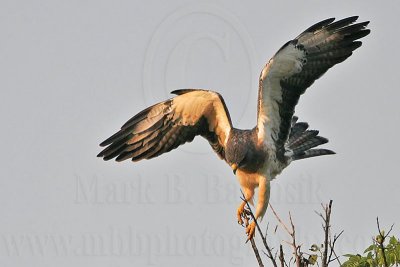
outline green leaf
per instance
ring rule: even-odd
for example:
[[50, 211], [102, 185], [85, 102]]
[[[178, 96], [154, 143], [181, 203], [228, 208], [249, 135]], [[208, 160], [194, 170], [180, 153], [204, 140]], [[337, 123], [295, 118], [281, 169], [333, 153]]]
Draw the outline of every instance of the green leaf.
[[310, 255], [308, 259], [309, 263], [309, 264], [314, 265], [315, 265], [316, 261], [317, 263], [318, 255], [316, 254], [312, 254], [314, 255]]
[[375, 245], [370, 245], [366, 250], [365, 248], [364, 253], [366, 253], [370, 251], [373, 251], [375, 247]]

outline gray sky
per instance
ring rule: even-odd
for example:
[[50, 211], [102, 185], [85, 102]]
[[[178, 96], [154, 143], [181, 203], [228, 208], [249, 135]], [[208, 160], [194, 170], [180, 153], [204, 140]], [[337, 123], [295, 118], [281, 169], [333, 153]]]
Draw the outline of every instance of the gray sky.
[[[0, 100], [2, 163], [0, 185], [0, 266], [94, 266], [99, 267], [148, 266], [257, 266], [249, 244], [245, 244], [244, 229], [236, 224], [236, 209], [240, 201], [239, 186], [229, 167], [215, 156], [204, 139], [197, 138], [194, 142], [153, 160], [136, 163], [104, 162], [96, 157], [99, 143], [112, 134], [127, 120], [145, 107], [169, 97], [168, 92], [178, 88], [210, 88], [222, 94], [230, 111], [234, 125], [239, 128], [252, 128], [256, 121], [256, 99], [259, 73], [266, 61], [286, 42], [314, 23], [329, 17], [341, 18], [352, 15], [360, 15], [360, 21], [370, 20], [372, 33], [363, 39], [364, 45], [346, 62], [335, 67], [313, 85], [301, 99], [295, 114], [331, 141], [324, 146], [335, 151], [338, 155], [309, 159], [292, 163], [272, 184], [271, 203], [284, 220], [290, 210], [297, 226], [298, 240], [305, 248], [322, 241], [321, 221], [313, 210], [320, 210], [320, 203], [334, 199], [333, 232], [346, 231], [338, 243], [338, 252], [362, 252], [376, 232], [375, 219], [378, 215], [384, 228], [400, 222], [398, 189], [400, 185], [397, 175], [399, 115], [398, 63], [400, 59], [397, 19], [400, 9], [399, 1], [339, 1], [329, 2], [255, 1], [250, 4], [243, 1], [86, 1], [4, 1], [0, 2], [0, 86], [2, 93]], [[262, 224], [263, 229], [269, 223], [271, 245], [276, 246], [288, 238], [283, 231], [271, 233], [277, 223], [269, 209]], [[399, 225], [395, 225], [395, 235], [400, 233]]]

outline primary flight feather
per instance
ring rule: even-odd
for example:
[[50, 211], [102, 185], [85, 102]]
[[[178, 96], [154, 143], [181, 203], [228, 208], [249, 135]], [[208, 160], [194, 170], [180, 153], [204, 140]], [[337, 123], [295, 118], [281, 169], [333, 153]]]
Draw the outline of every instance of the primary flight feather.
[[[369, 22], [355, 23], [359, 17], [355, 16], [337, 21], [333, 18], [324, 20], [310, 27], [294, 39], [288, 42], [270, 59], [261, 72], [259, 82], [257, 124], [253, 129], [243, 130], [233, 127], [228, 110], [221, 95], [210, 90], [194, 89], [186, 89], [173, 91], [177, 96], [152, 106], [140, 112], [124, 124], [119, 131], [100, 144], [107, 147], [97, 155], [105, 160], [114, 158], [118, 161], [129, 159], [136, 161], [156, 157], [192, 140], [198, 135], [207, 139], [215, 152], [230, 165], [238, 179], [247, 201], [253, 203], [254, 189], [259, 187], [255, 218], [261, 220], [267, 210], [270, 194], [270, 181], [295, 160], [335, 153], [331, 150], [314, 148], [328, 142], [326, 138], [319, 136], [317, 130], [308, 130], [308, 124], [304, 122], [297, 122], [297, 117], [294, 116], [295, 108], [301, 95], [320, 77], [331, 67], [347, 59], [362, 43], [358, 40], [369, 34], [370, 30], [365, 28]], [[244, 201], [237, 210], [238, 223], [243, 223], [241, 217], [244, 211]], [[255, 221], [247, 227], [246, 232], [251, 239], [254, 234]]]

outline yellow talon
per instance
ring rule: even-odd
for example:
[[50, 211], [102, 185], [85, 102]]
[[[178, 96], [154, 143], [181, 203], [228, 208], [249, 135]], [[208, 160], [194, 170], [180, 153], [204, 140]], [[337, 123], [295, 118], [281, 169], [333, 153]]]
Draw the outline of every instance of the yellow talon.
[[253, 220], [246, 228], [246, 233], [248, 237], [246, 241], [246, 243], [251, 239], [254, 237], [255, 233], [256, 224]]
[[245, 211], [244, 206], [245, 208], [245, 202], [242, 202], [238, 208], [237, 211], [237, 216], [238, 224], [243, 225], [242, 215], [243, 215]]

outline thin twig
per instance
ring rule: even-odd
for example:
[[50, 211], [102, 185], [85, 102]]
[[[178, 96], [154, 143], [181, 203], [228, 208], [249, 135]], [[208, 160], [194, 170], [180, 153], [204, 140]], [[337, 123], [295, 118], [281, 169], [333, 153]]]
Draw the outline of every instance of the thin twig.
[[302, 266], [302, 258], [299, 247], [296, 243], [295, 232], [295, 227], [292, 218], [291, 214], [289, 211], [289, 216], [291, 227], [291, 231], [289, 228], [282, 220], [278, 215], [270, 203], [269, 205], [273, 213], [278, 221], [289, 235], [291, 236], [292, 240], [292, 242], [290, 242], [284, 241], [293, 247], [293, 251], [295, 258], [296, 264], [298, 267]]
[[241, 190], [242, 195], [243, 197], [241, 198], [246, 204], [248, 210], [252, 218], [256, 225], [258, 231], [260, 235], [264, 245], [268, 253], [267, 255], [270, 259], [274, 267], [278, 267], [275, 259], [273, 256], [271, 248], [268, 245], [266, 240], [266, 236], [264, 236], [258, 223], [253, 213], [249, 204], [244, 195], [243, 191]]
[[329, 204], [324, 207], [325, 214], [324, 221], [324, 232], [325, 236], [324, 241], [324, 248], [322, 260], [322, 267], [327, 267], [328, 265], [328, 252], [329, 246], [328, 248], [329, 242], [330, 222], [331, 209], [333, 200], [330, 200]]
[[382, 254], [384, 262], [384, 266], [387, 267], [388, 267], [388, 265], [385, 250], [384, 244], [385, 240], [389, 235], [392, 230], [394, 225], [391, 226], [389, 231], [388, 231], [386, 235], [385, 235], [383, 231], [381, 231], [378, 217], [376, 218], [378, 230], [379, 232], [379, 236], [382, 238], [376, 240], [382, 252]]
[[302, 264], [302, 259], [300, 251], [300, 246], [298, 246], [296, 245], [295, 232], [295, 228], [290, 211], [289, 213], [289, 217], [292, 229], [292, 233], [291, 236], [293, 241], [292, 245], [293, 247], [296, 260], [296, 265], [299, 267], [300, 267], [304, 264]]
[[[339, 264], [339, 266], [342, 266], [341, 261], [340, 263], [339, 257], [334, 250], [334, 248], [335, 244], [339, 237], [343, 234], [344, 230], [342, 230], [337, 236], [335, 233], [333, 243], [331, 242], [329, 243], [330, 247], [330, 254], [328, 260], [328, 264], [336, 260]], [[335, 258], [331, 259], [332, 254], [334, 254]]]
[[[254, 238], [250, 239], [250, 240], [252, 247], [252, 248], [254, 252], [259, 265], [259, 267], [264, 267], [262, 260], [259, 253], [258, 249], [254, 240]], [[244, 217], [245, 223], [246, 228], [249, 224], [249, 220], [247, 216]]]
[[275, 210], [271, 204], [269, 204], [269, 206], [271, 209], [273, 213], [277, 219], [278, 221], [283, 227], [289, 235], [292, 235], [292, 233], [288, 228], [286, 225], [277, 214]]
[[279, 256], [280, 264], [281, 262], [281, 267], [284, 267], [285, 265], [285, 261], [284, 256], [283, 249], [282, 245], [280, 245]]
[[[387, 238], [393, 229], [394, 225], [395, 224], [392, 224], [389, 230], [386, 235], [382, 236], [385, 238]], [[382, 235], [381, 233], [383, 232], [380, 230], [380, 226], [378, 216], [377, 218], [377, 223], [378, 229], [380, 233], [381, 237]]]

